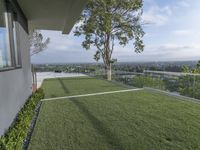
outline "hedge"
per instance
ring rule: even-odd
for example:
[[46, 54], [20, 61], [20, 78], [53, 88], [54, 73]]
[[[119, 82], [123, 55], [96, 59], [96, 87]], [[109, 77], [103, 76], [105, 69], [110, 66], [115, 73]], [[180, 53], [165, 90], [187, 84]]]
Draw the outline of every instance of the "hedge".
[[21, 150], [23, 145], [23, 143], [26, 138], [29, 131], [29, 128], [31, 124], [32, 119], [35, 113], [35, 109], [39, 101], [44, 98], [44, 93], [42, 89], [38, 89], [27, 101], [23, 107], [18, 114], [15, 121], [13, 123], [4, 136], [0, 138], [0, 150], [13, 150], [13, 149], [17, 150]]
[[159, 89], [165, 89], [165, 85], [163, 81], [164, 80], [158, 79], [160, 78], [155, 78], [143, 76], [139, 76], [132, 78], [130, 85], [131, 84], [133, 86], [140, 88], [147, 87], [151, 87]]

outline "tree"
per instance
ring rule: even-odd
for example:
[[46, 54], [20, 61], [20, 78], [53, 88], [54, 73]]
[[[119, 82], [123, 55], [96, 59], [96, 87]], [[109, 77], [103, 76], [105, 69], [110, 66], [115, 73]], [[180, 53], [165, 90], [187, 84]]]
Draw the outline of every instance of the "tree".
[[[30, 55], [32, 56], [39, 53], [43, 51], [47, 48], [47, 46], [50, 42], [50, 38], [48, 38], [45, 40], [43, 40], [43, 36], [41, 32], [39, 30], [35, 30], [32, 34], [31, 33], [29, 37], [30, 45]], [[33, 88], [34, 93], [37, 88], [36, 79], [36, 73], [34, 69], [34, 67], [32, 67], [32, 71], [33, 87]]]
[[126, 46], [130, 41], [133, 41], [134, 49], [136, 53], [142, 52], [144, 48], [144, 43], [143, 45], [142, 37], [144, 36], [144, 32], [141, 25], [141, 20], [143, 1], [141, 0], [90, 0], [83, 13], [76, 28], [75, 33], [74, 31], [75, 36], [79, 36], [83, 35], [85, 38], [82, 43], [83, 48], [87, 50], [92, 47], [96, 47], [96, 53], [93, 58], [98, 61], [102, 58], [105, 68], [107, 72], [107, 79], [111, 81], [111, 65], [117, 60], [112, 58], [112, 56], [114, 49], [116, 43], [122, 46]]
[[181, 70], [183, 71], [181, 72], [187, 73], [191, 72], [190, 71], [189, 67], [186, 65], [182, 65]]
[[193, 73], [200, 73], [200, 61], [198, 61], [196, 67], [196, 69], [194, 69]]
[[200, 59], [197, 64], [197, 69], [200, 69]]
[[47, 40], [42, 40], [44, 39], [42, 34], [39, 30], [35, 30], [30, 36], [29, 38], [30, 42], [30, 50], [31, 56], [32, 56], [41, 52], [47, 48], [47, 46], [50, 42], [50, 38], [45, 39]]

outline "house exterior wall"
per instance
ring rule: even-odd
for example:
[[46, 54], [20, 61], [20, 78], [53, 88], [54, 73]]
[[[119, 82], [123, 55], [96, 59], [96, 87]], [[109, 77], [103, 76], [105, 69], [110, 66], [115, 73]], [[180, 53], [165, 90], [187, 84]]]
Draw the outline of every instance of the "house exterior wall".
[[8, 128], [11, 124], [15, 118], [17, 114], [28, 98], [31, 95], [32, 91], [31, 87], [32, 87], [31, 69], [30, 58], [28, 34], [20, 24], [18, 24], [18, 36], [19, 40], [18, 47], [20, 50], [22, 67], [18, 69], [7, 71], [0, 71], [0, 135], [3, 135], [4, 133]]

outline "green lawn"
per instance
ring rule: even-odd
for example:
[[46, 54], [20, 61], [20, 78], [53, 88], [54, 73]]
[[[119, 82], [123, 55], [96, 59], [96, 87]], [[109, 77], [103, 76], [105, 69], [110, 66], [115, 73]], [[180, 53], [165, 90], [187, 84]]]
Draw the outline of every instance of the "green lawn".
[[[182, 101], [174, 97], [156, 93], [152, 93], [148, 91], [135, 91], [133, 92], [121, 93], [98, 96], [85, 97], [54, 101], [47, 101], [42, 103], [40, 113], [32, 137], [29, 147], [32, 150], [105, 150], [115, 150], [119, 149], [123, 150], [134, 149], [138, 150], [165, 149], [200, 149], [200, 105], [190, 102]], [[101, 80], [86, 78], [72, 78], [70, 79], [66, 79], [46, 80], [43, 85], [47, 97], [80, 94], [104, 91], [125, 89], [119, 85]]]
[[95, 78], [84, 77], [80, 77], [78, 78], [62, 78], [45, 80], [42, 86], [45, 92], [45, 98], [50, 98], [66, 96], [72, 95], [85, 94], [100, 92], [118, 90], [122, 90], [127, 88], [125, 86], [123, 87], [111, 82], [109, 84], [107, 81], [94, 79]]

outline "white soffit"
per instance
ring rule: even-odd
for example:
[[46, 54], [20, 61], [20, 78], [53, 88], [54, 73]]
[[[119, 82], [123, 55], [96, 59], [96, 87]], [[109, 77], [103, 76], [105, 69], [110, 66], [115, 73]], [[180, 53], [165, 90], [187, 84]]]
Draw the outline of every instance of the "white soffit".
[[28, 20], [29, 24], [29, 29], [31, 30], [35, 29], [48, 30], [57, 30], [61, 31], [65, 34], [67, 34], [70, 32], [85, 6], [88, 0], [17, 0], [21, 8]]

